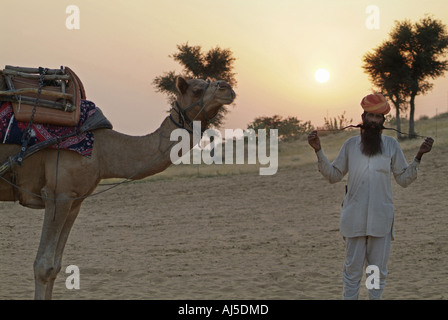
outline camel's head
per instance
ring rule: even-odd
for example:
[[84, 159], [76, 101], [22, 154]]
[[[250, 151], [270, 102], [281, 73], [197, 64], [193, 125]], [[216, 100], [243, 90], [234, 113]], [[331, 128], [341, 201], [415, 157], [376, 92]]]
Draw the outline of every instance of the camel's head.
[[236, 95], [231, 86], [222, 80], [210, 82], [200, 79], [195, 79], [187, 80], [179, 76], [176, 81], [176, 87], [178, 91], [177, 106], [186, 116], [187, 122], [200, 121], [207, 123], [217, 114], [223, 105], [231, 104], [234, 100]]

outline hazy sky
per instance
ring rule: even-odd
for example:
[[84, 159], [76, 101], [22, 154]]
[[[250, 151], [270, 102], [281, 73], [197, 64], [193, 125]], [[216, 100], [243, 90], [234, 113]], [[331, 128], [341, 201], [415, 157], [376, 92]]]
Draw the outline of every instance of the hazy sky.
[[[448, 25], [448, 2], [444, 0], [230, 0], [223, 1], [213, 0], [129, 0], [125, 1], [113, 0], [0, 0], [1, 56], [0, 68], [6, 65], [58, 67], [62, 65], [71, 67], [82, 79], [89, 99], [100, 107], [118, 131], [139, 136], [154, 131], [161, 123], [169, 107], [165, 96], [155, 91], [152, 81], [155, 77], [172, 70], [180, 71], [180, 66], [168, 57], [176, 51], [176, 44], [201, 45], [205, 51], [217, 46], [231, 50], [236, 58], [235, 69], [238, 85], [235, 89], [238, 95], [235, 106], [226, 119], [225, 128], [245, 128], [255, 117], [275, 115], [294, 116], [321, 126], [325, 116], [334, 117], [346, 111], [348, 117], [358, 121], [362, 110], [359, 103], [363, 96], [371, 92], [371, 85], [361, 67], [363, 55], [384, 41], [396, 20], [410, 19], [414, 22], [428, 14]], [[433, 92], [417, 99], [416, 116], [424, 114], [431, 116], [448, 111], [448, 75], [435, 81]], [[77, 5], [80, 13], [80, 29], [70, 30], [66, 26], [68, 5]], [[370, 4], [379, 8], [379, 29], [368, 29], [365, 22], [372, 15], [365, 11]], [[329, 82], [321, 84], [314, 79], [314, 72], [319, 68], [326, 68], [330, 74]]]

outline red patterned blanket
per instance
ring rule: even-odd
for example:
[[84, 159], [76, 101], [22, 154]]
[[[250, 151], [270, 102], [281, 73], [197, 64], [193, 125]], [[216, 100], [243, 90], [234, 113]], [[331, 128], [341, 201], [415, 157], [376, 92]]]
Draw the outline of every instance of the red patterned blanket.
[[[51, 125], [40, 124], [34, 123], [31, 128], [31, 136], [29, 142], [29, 146], [51, 138], [64, 136], [79, 130], [83, 123], [97, 111], [94, 103], [87, 100], [81, 100], [81, 112], [79, 124], [75, 127], [62, 127]], [[21, 145], [22, 136], [28, 125], [26, 122], [17, 122], [13, 116], [13, 110], [10, 102], [0, 102], [0, 143], [7, 144], [16, 144]], [[91, 157], [93, 148], [94, 138], [94, 133], [88, 131], [81, 134], [75, 135], [60, 142], [58, 147], [62, 149], [74, 151], [86, 157]], [[48, 148], [56, 149], [58, 145], [53, 145]]]

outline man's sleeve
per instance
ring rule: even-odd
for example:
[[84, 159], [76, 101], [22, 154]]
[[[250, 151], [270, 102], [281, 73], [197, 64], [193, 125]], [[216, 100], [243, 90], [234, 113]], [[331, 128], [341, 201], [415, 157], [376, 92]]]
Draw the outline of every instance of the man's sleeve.
[[323, 176], [331, 183], [335, 183], [341, 181], [343, 177], [344, 177], [348, 170], [347, 151], [346, 144], [345, 142], [336, 158], [331, 164], [328, 159], [323, 152], [322, 149], [317, 152], [316, 153], [318, 160], [318, 169]]
[[400, 186], [405, 187], [409, 186], [412, 182], [416, 180], [417, 176], [418, 167], [420, 162], [416, 158], [409, 166], [406, 160], [402, 150], [398, 142], [396, 142], [394, 154], [392, 158], [392, 171], [394, 175], [395, 180]]

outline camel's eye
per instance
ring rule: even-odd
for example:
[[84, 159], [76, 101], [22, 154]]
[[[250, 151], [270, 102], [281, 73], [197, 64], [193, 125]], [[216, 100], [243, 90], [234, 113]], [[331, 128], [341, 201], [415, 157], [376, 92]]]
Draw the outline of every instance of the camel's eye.
[[193, 95], [197, 97], [201, 95], [203, 93], [203, 89], [199, 88], [195, 89], [193, 89]]

